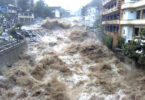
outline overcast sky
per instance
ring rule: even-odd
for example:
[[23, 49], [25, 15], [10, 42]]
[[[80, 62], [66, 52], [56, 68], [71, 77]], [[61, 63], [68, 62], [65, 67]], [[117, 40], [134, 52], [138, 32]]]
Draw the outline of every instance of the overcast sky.
[[[68, 10], [75, 11], [76, 11], [83, 6], [90, 2], [92, 0], [45, 0], [46, 3], [50, 6], [60, 6]], [[36, 0], [36, 1], [37, 1], [38, 0]]]

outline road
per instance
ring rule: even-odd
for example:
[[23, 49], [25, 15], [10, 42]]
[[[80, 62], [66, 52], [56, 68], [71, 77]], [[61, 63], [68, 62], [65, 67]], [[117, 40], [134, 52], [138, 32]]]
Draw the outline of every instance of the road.
[[[1, 78], [0, 87], [0, 99], [5, 100], [145, 100], [145, 76], [143, 71], [135, 68], [133, 61], [126, 58], [119, 59], [116, 55], [105, 47], [100, 41], [98, 35], [94, 34], [93, 32], [87, 31], [85, 27], [76, 25], [72, 26], [66, 21], [64, 22], [61, 20], [54, 20], [48, 19], [43, 22], [42, 27], [37, 25], [29, 26], [29, 30], [37, 34], [37, 40], [34, 42], [29, 42], [27, 50], [24, 55], [21, 56], [19, 61], [12, 66], [14, 67], [4, 70]], [[28, 29], [27, 27], [24, 28]]]

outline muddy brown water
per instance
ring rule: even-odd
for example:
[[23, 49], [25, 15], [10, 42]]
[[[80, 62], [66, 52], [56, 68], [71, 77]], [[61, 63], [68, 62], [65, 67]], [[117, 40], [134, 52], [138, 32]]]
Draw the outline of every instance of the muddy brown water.
[[13, 67], [9, 69], [5, 69], [3, 72], [3, 76], [0, 77], [0, 99], [3, 100], [145, 100], [145, 78], [144, 71], [136, 69], [134, 65], [127, 61], [123, 62], [118, 59], [113, 52], [110, 51], [97, 40], [97, 36], [94, 40], [85, 36], [91, 36], [95, 37], [93, 33], [85, 30], [85, 28], [71, 27], [66, 29], [58, 28], [60, 29], [50, 29], [52, 30], [42, 28], [39, 30], [45, 32], [44, 36], [38, 38], [38, 42], [28, 44], [28, 48], [24, 55], [21, 56], [19, 61], [13, 65]]

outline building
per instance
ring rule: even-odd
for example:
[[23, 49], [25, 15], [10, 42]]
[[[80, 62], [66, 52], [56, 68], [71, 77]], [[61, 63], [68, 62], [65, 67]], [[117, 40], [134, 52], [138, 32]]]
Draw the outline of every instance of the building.
[[90, 7], [92, 6], [88, 7], [87, 6], [85, 13], [84, 19], [85, 21], [85, 25], [89, 27], [94, 27], [94, 23], [95, 23], [97, 17], [96, 17], [98, 12], [96, 7]]
[[103, 7], [103, 15], [102, 13], [103, 18], [102, 25], [103, 25], [104, 33], [106, 33], [108, 35], [112, 35], [113, 37], [113, 45], [114, 47], [117, 46], [118, 41], [118, 37], [124, 37], [126, 43], [132, 40], [136, 37], [139, 37], [141, 32], [141, 28], [145, 28], [145, 0], [104, 0]]
[[141, 28], [145, 28], [145, 0], [124, 0], [122, 5], [121, 7], [122, 13], [120, 14], [122, 14], [120, 23], [122, 27], [122, 35], [125, 39], [127, 43], [130, 40], [135, 39], [133, 38], [138, 37], [142, 34], [140, 34], [141, 30]]
[[35, 17], [34, 18], [34, 13], [30, 12], [32, 11], [26, 10], [28, 11], [19, 11], [18, 14], [18, 22], [22, 23], [23, 24], [31, 24], [33, 22]]
[[61, 16], [61, 7], [49, 7], [52, 11], [52, 16], [50, 17], [55, 18], [60, 18]]
[[102, 17], [102, 21], [103, 29], [105, 34], [113, 36], [113, 46], [117, 46], [118, 40], [117, 42], [118, 38], [119, 37], [121, 36], [121, 31], [122, 29], [120, 24], [120, 20], [121, 14], [120, 15], [121, 11], [121, 8], [122, 0], [104, 0], [103, 3], [103, 8]]

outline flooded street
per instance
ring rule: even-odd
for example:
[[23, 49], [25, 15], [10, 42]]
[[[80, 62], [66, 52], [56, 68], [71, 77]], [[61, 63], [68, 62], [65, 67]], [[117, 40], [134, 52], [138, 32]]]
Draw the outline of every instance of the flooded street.
[[144, 71], [135, 68], [135, 64], [127, 58], [122, 57], [120, 58], [116, 56], [113, 52], [109, 50], [99, 41], [99, 37], [96, 36], [95, 33], [88, 31], [84, 26], [72, 25], [66, 21], [58, 20], [54, 20], [48, 19], [43, 22], [41, 26], [37, 25], [30, 26], [25, 28], [30, 30], [38, 36], [35, 42], [28, 42], [28, 47], [23, 55], [21, 55], [19, 61], [12, 66], [12, 68], [5, 68], [0, 79], [0, 100], [145, 100], [145, 78]]

